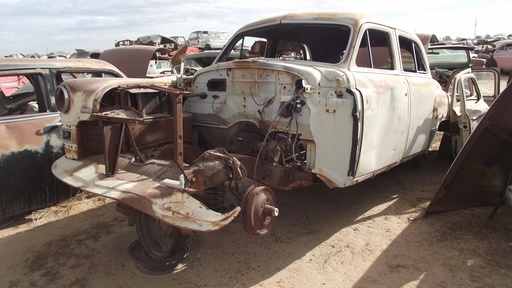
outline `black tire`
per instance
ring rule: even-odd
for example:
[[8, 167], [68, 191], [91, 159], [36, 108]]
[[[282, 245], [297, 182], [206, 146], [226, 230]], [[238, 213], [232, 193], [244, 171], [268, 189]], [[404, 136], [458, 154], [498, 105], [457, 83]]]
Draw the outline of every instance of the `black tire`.
[[176, 253], [173, 254], [166, 258], [160, 259], [154, 259], [149, 256], [145, 251], [141, 244], [139, 238], [131, 243], [129, 249], [129, 253], [133, 260], [135, 265], [136, 269], [143, 273], [150, 275], [159, 275], [168, 274], [172, 272], [178, 265], [188, 254], [188, 249], [186, 245], [183, 245], [181, 249]]
[[136, 218], [136, 230], [141, 244], [145, 251], [151, 258], [158, 259], [164, 259], [177, 252], [183, 247], [188, 237], [188, 235], [183, 234], [179, 228], [169, 225], [142, 212], [138, 211]]

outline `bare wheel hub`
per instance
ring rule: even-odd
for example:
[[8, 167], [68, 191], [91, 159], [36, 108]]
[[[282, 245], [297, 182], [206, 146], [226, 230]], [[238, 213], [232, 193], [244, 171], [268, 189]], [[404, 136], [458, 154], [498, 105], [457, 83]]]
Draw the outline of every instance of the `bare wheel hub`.
[[246, 232], [250, 235], [256, 236], [267, 234], [276, 216], [278, 216], [279, 212], [278, 208], [276, 208], [276, 199], [274, 193], [269, 187], [252, 185], [247, 191], [242, 201], [242, 209], [243, 225]]

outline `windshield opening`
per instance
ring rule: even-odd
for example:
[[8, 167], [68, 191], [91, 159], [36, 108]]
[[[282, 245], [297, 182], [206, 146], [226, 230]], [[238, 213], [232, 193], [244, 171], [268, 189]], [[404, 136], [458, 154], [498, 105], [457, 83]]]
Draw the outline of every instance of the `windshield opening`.
[[255, 58], [259, 57], [270, 58], [285, 60], [300, 60], [330, 63], [339, 63], [344, 57], [351, 35], [351, 29], [348, 25], [291, 23], [281, 24], [269, 26], [252, 30], [246, 31], [237, 35], [227, 44], [225, 49], [217, 61], [222, 62], [228, 61], [227, 58], [228, 52], [234, 51], [239, 53], [239, 59]]

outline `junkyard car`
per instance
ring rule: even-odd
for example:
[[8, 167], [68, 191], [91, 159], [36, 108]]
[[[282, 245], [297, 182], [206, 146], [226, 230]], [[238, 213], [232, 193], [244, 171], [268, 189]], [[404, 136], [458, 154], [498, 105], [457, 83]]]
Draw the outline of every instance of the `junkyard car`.
[[5, 220], [10, 217], [47, 206], [68, 198], [72, 196], [74, 190], [63, 184], [52, 175], [51, 166], [54, 161], [63, 155], [63, 146], [60, 140], [60, 129], [57, 124], [60, 120], [54, 98], [56, 87], [65, 80], [73, 78], [111, 77], [121, 77], [125, 76], [117, 68], [103, 61], [92, 59], [22, 59], [0, 59], [0, 136], [2, 140], [0, 144], [0, 180], [1, 184], [0, 193], [0, 220]]
[[[110, 63], [120, 69], [123, 73], [129, 77], [138, 77], [142, 78], [147, 77], [156, 76], [170, 72], [169, 69], [160, 71], [156, 68], [161, 60], [160, 67], [164, 64], [168, 64], [170, 50], [169, 49], [157, 46], [143, 45], [131, 45], [129, 46], [121, 46], [105, 50], [100, 56], [99, 59]], [[172, 67], [167, 66], [172, 70]]]
[[[427, 57], [433, 78], [437, 80], [444, 87], [449, 84], [449, 81], [453, 72], [459, 70], [463, 70], [468, 68], [472, 68], [472, 59], [470, 53], [471, 47], [460, 45], [435, 45], [427, 47]], [[478, 66], [483, 67], [483, 64]]]
[[77, 50], [68, 57], [71, 59], [88, 59], [86, 58], [98, 59], [101, 53], [101, 51], [97, 50], [90, 51], [82, 49], [74, 49]]
[[441, 144], [439, 150], [439, 156], [442, 158], [453, 160], [476, 127], [495, 99], [500, 90], [500, 74], [498, 70], [494, 68], [484, 68], [484, 60], [471, 58], [470, 52], [472, 48], [460, 45], [436, 45], [427, 47], [427, 56], [432, 76], [439, 82], [449, 97], [449, 117], [440, 123], [438, 130], [444, 132]]
[[493, 57], [495, 60], [499, 69], [503, 71], [512, 72], [512, 40], [501, 40], [503, 41], [498, 41], [493, 44], [495, 48], [494, 52], [493, 53]]
[[172, 39], [178, 43], [179, 47], [180, 48], [186, 45], [186, 40], [184, 36], [171, 36], [168, 38]]
[[[438, 123], [451, 115], [448, 110], [449, 96], [431, 75], [424, 46], [415, 34], [391, 25], [384, 20], [360, 14], [342, 13], [302, 13], [283, 15], [248, 24], [236, 32], [212, 64], [198, 71], [191, 77], [179, 77], [174, 84], [157, 79], [95, 80], [70, 80], [60, 86], [57, 97], [62, 118], [66, 155], [54, 163], [53, 172], [59, 179], [81, 189], [118, 200], [119, 208], [136, 226], [140, 243], [136, 259], [150, 261], [166, 261], [180, 249], [185, 235], [191, 231], [210, 231], [220, 229], [238, 217], [249, 235], [265, 235], [279, 211], [273, 189], [294, 189], [323, 181], [328, 187], [345, 187], [359, 183], [427, 151], [437, 130]], [[475, 79], [469, 71], [463, 79]], [[236, 50], [236, 61], [229, 57]]]
[[211, 31], [193, 31], [189, 36], [187, 41], [187, 45], [191, 47], [198, 47], [201, 51], [208, 50], [217, 50], [221, 49], [226, 44], [229, 39], [229, 32]]

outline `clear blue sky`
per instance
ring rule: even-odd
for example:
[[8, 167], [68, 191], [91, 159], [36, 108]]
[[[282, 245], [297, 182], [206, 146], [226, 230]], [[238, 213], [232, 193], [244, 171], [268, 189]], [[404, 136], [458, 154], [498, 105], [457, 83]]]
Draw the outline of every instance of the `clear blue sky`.
[[392, 0], [388, 1], [362, 0], [294, 0], [261, 0], [257, 1], [211, 0], [170, 1], [158, 0], [141, 1], [137, 0], [122, 1], [116, 0], [101, 1], [93, 0], [0, 0], [0, 57], [8, 54], [41, 52], [46, 53], [61, 51], [72, 53], [75, 48], [104, 50], [114, 47], [115, 40], [132, 39], [148, 34], [177, 35], [188, 36], [192, 30], [215, 30], [233, 33], [240, 27], [250, 22], [271, 16], [291, 12], [314, 11], [356, 11], [391, 19], [411, 31], [435, 33], [439, 38], [449, 35], [453, 38], [462, 37], [474, 37], [476, 21], [476, 35], [496, 34], [501, 33], [506, 35], [512, 33], [511, 17], [512, 11], [512, 1], [495, 0], [483, 1], [454, 0], [428, 1]]

